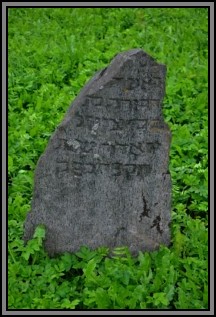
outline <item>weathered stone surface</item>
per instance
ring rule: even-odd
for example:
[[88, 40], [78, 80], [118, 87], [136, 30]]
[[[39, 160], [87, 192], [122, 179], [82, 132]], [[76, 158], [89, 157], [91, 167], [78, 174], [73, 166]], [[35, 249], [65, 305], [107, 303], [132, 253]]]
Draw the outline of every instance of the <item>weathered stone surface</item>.
[[58, 127], [49, 142], [44, 154], [40, 157], [35, 174], [34, 192], [31, 212], [26, 216], [24, 241], [32, 237], [35, 227], [39, 224], [45, 224], [46, 228], [45, 248], [51, 256], [66, 251], [73, 252], [78, 250], [80, 246], [85, 245], [93, 249], [103, 245], [112, 248], [119, 246], [128, 246], [134, 255], [139, 251], [158, 249], [160, 244], [169, 245], [170, 239], [169, 227], [171, 203], [171, 182], [168, 169], [171, 134], [163, 118], [161, 105], [165, 89], [165, 81], [166, 67], [156, 62], [139, 48], [118, 54], [108, 67], [96, 73], [93, 79], [86, 85], [70, 107], [63, 121]]

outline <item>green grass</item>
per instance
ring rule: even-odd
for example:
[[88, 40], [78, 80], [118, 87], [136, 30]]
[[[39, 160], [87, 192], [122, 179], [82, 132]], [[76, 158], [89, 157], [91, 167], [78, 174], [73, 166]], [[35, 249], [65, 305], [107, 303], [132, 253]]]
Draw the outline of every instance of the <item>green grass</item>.
[[[73, 8], [10, 8], [8, 20], [8, 179], [8, 303], [9, 309], [162, 309], [208, 309], [208, 11], [204, 8]], [[33, 239], [25, 247], [22, 240], [23, 232], [23, 224], [31, 203], [34, 171], [37, 161], [44, 150], [51, 135], [62, 119], [72, 101], [86, 82], [98, 70], [108, 65], [116, 53], [133, 48], [141, 48], [162, 63], [167, 65], [166, 93], [163, 109], [164, 116], [172, 132], [172, 141], [170, 153], [170, 170], [172, 178], [172, 244], [170, 248], [162, 246], [157, 252], [147, 253], [140, 252], [138, 257], [132, 258], [127, 249], [116, 249], [114, 257], [108, 257], [108, 249], [104, 247], [94, 251], [84, 247], [75, 254], [66, 254], [50, 259], [44, 251], [42, 245], [45, 232], [43, 228], [38, 228]]]

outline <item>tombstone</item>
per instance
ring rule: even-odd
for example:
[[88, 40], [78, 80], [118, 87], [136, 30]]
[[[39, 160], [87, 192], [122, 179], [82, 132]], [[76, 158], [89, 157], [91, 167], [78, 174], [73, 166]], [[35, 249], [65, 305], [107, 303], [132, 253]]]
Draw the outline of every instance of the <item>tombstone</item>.
[[35, 171], [34, 190], [31, 210], [27, 216], [24, 227], [24, 240], [28, 241], [32, 236], [37, 225], [44, 224], [46, 228], [45, 248], [50, 256], [65, 252], [77, 252], [82, 245], [94, 249], [103, 246], [113, 248], [126, 245], [135, 256], [140, 251], [150, 251], [158, 249], [160, 244], [169, 245], [170, 241], [170, 232], [169, 228], [171, 208], [171, 180], [168, 170], [171, 133], [163, 118], [162, 111], [162, 101], [164, 96], [166, 67], [158, 63], [143, 51], [139, 49], [133, 49], [117, 55], [108, 67], [96, 73], [94, 77], [87, 83], [70, 107], [64, 118], [52, 136], [44, 153], [40, 158]]

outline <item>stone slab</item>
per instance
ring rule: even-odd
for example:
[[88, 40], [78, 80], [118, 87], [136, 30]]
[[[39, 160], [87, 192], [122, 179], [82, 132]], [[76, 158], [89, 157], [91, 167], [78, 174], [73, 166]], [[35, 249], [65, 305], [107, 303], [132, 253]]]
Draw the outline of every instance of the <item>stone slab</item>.
[[135, 256], [139, 251], [156, 250], [160, 244], [170, 245], [170, 232], [169, 228], [171, 208], [171, 178], [168, 170], [171, 133], [162, 115], [162, 103], [165, 91], [166, 66], [158, 63], [150, 56], [140, 49], [134, 49], [119, 54], [114, 58], [108, 67], [98, 72], [85, 86], [69, 108], [64, 118], [50, 139], [46, 149], [39, 159], [35, 172], [33, 197], [31, 209], [27, 216], [24, 227], [24, 240], [27, 241], [32, 238], [35, 229], [38, 224], [44, 224], [46, 228], [45, 247], [50, 256], [68, 251], [74, 252], [84, 245], [92, 249], [102, 246], [113, 248], [120, 246], [127, 246]]

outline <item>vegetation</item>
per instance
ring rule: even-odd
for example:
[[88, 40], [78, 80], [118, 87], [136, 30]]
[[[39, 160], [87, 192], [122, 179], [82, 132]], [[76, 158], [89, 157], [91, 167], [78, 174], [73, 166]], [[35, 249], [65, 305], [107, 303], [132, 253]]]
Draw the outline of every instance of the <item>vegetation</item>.
[[[8, 309], [208, 309], [208, 11], [203, 8], [10, 8], [8, 14]], [[113, 257], [108, 257], [108, 249], [104, 247], [93, 251], [84, 246], [75, 254], [66, 253], [55, 258], [49, 258], [43, 249], [44, 227], [38, 227], [32, 240], [25, 247], [22, 239], [24, 219], [30, 208], [33, 188], [33, 177], [36, 164], [56, 126], [60, 123], [71, 102], [86, 82], [96, 71], [108, 65], [116, 53], [133, 48], [141, 48], [167, 66], [166, 95], [163, 108], [164, 116], [172, 132], [172, 141], [170, 153], [170, 170], [172, 178], [172, 244], [169, 248], [162, 246], [156, 252], [141, 252], [134, 259], [126, 248], [116, 248]]]

